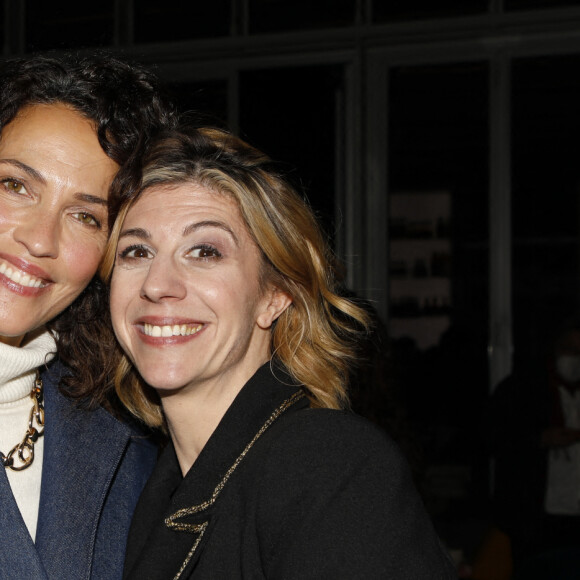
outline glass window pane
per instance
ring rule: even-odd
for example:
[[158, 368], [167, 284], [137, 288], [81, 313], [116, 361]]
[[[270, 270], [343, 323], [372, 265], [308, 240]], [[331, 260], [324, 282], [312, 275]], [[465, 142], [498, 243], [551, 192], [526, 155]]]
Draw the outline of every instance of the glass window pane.
[[8, 1], [6, 0], [0, 0], [0, 28], [2, 41], [0, 44], [0, 50], [3, 50], [5, 39], [4, 41], [5, 35], [5, 9], [6, 11], [5, 5], [5, 1]]
[[97, 3], [91, 2], [79, 2], [75, 0], [64, 0], [57, 3], [40, 0], [28, 0], [26, 11], [26, 47], [28, 51], [104, 46], [112, 44], [114, 33], [114, 0], [102, 0]]
[[277, 160], [283, 162], [289, 172], [288, 176], [300, 189], [304, 190], [311, 204], [318, 214], [330, 236], [334, 233], [336, 151], [339, 146], [336, 124], [338, 100], [337, 96], [342, 90], [342, 68], [337, 66], [307, 67], [243, 72], [240, 77], [241, 102], [240, 107], [240, 131], [245, 138]]
[[172, 83], [166, 84], [171, 96], [181, 112], [186, 112], [199, 117], [203, 124], [214, 125], [226, 128], [228, 125], [228, 83], [224, 80], [218, 80], [216, 81], [186, 82]]
[[135, 42], [139, 43], [154, 42], [170, 42], [180, 40], [225, 36], [230, 33], [231, 15], [231, 0], [213, 0], [209, 2], [184, 2], [180, 0], [165, 0], [161, 3], [157, 0], [139, 0], [134, 3], [135, 29]]
[[[495, 482], [494, 505], [498, 519], [510, 534], [516, 560], [523, 578], [535, 575], [540, 554], [554, 553], [568, 545], [567, 540], [577, 537], [573, 524], [563, 535], [551, 523], [555, 520], [568, 524], [577, 520], [579, 475], [576, 440], [555, 440], [552, 434], [573, 433], [577, 427], [578, 408], [575, 399], [579, 377], [570, 377], [556, 365], [555, 351], [574, 357], [580, 355], [577, 314], [580, 303], [580, 225], [579, 184], [580, 80], [575, 72], [580, 65], [580, 55], [517, 59], [512, 62], [512, 124], [512, 286], [514, 357], [514, 372], [495, 388], [491, 406], [490, 429], [494, 445]], [[555, 340], [569, 322], [575, 330], [562, 342]], [[552, 575], [553, 569], [541, 567], [540, 577]], [[535, 565], [527, 575], [526, 559]]]
[[257, 33], [273, 32], [287, 30], [309, 29], [339, 27], [353, 25], [355, 17], [355, 0], [319, 0], [315, 2], [307, 0], [250, 0], [250, 33]]
[[571, 6], [580, 6], [580, 0], [504, 0], [504, 6], [506, 10], [522, 10], [545, 9], [552, 9]]
[[374, 0], [373, 5], [373, 21], [379, 23], [384, 23], [396, 21], [451, 17], [456, 16], [462, 16], [486, 12], [488, 9], [488, 0], [463, 0], [459, 2], [456, 0], [438, 0], [436, 3], [431, 0], [406, 0], [403, 2], [387, 2], [383, 0]]
[[393, 354], [406, 410], [414, 433], [424, 451], [425, 475], [424, 493], [429, 509], [437, 516], [453, 513], [455, 509], [474, 509], [487, 494], [487, 457], [480, 443], [477, 419], [487, 395], [488, 266], [488, 67], [484, 62], [452, 65], [404, 67], [392, 69], [389, 80], [389, 285], [390, 301], [388, 326], [393, 342]]
[[516, 364], [543, 360], [557, 326], [578, 312], [580, 304], [580, 220], [578, 159], [580, 159], [580, 108], [580, 77], [573, 73], [580, 65], [580, 55], [517, 60], [513, 66], [513, 123], [512, 127], [513, 165], [512, 187], [513, 193], [513, 291], [514, 337]]

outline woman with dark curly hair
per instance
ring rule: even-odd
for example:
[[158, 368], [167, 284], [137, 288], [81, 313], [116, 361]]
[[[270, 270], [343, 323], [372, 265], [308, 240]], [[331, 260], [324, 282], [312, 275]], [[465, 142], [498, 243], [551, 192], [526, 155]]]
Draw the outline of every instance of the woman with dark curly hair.
[[147, 424], [168, 429], [171, 439], [138, 503], [129, 538], [124, 578], [134, 580], [206, 578], [333, 579], [455, 579], [452, 563], [442, 549], [412, 483], [410, 472], [395, 445], [373, 424], [342, 410], [348, 407], [347, 379], [357, 340], [368, 324], [365, 311], [338, 293], [338, 278], [331, 254], [310, 209], [280, 175], [265, 155], [220, 129], [181, 129], [156, 140], [144, 158], [141, 182], [119, 213], [101, 269], [104, 279], [111, 277], [111, 312], [115, 333], [126, 354], [118, 362], [116, 390], [127, 407]]
[[0, 67], [0, 362], [0, 555], [0, 578], [71, 579], [120, 579], [127, 532], [134, 505], [156, 459], [155, 447], [139, 432], [104, 409], [111, 406], [104, 386], [109, 375], [103, 359], [111, 344], [106, 331], [108, 301], [102, 284], [95, 275], [108, 237], [109, 205], [113, 216], [121, 200], [108, 195], [119, 168], [134, 163], [147, 141], [161, 128], [172, 124], [174, 113], [160, 93], [156, 77], [143, 68], [106, 56], [79, 58], [69, 55], [59, 58], [35, 57], [4, 62]]

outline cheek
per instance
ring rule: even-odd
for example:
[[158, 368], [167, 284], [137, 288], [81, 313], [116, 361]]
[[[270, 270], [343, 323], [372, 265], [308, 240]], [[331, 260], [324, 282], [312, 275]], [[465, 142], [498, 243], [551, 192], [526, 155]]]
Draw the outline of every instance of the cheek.
[[242, 277], [230, 274], [228, 275], [197, 277], [192, 280], [189, 290], [192, 296], [196, 296], [207, 306], [211, 309], [218, 318], [225, 316], [234, 318], [241, 315], [244, 307], [241, 297], [245, 294], [247, 285], [250, 283]]
[[129, 334], [125, 321], [126, 305], [122, 298], [122, 293], [113, 293], [113, 286], [111, 286], [110, 312], [113, 329], [116, 339], [123, 350], [131, 357], [131, 352]]
[[262, 305], [263, 299], [259, 286], [251, 279], [247, 277], [238, 277], [235, 283], [225, 283], [217, 287], [212, 302], [223, 316], [230, 320], [232, 325], [237, 327], [247, 329], [249, 333], [254, 327]]
[[190, 285], [191, 294], [200, 296], [207, 304], [217, 307], [222, 303], [227, 303], [231, 298], [230, 294], [227, 287], [224, 282], [218, 283], [202, 281]]
[[114, 274], [111, 280], [110, 293], [110, 309], [113, 326], [116, 334], [120, 332], [123, 320], [123, 315], [126, 309], [127, 303], [127, 298], [129, 294], [126, 287], [123, 283], [123, 278], [122, 274]]
[[63, 253], [63, 256], [69, 284], [81, 290], [88, 284], [95, 274], [104, 251], [104, 243], [95, 242], [89, 243], [78, 243]]
[[128, 270], [116, 267], [113, 271], [110, 286], [110, 294], [109, 307], [114, 331], [120, 344], [126, 349], [130, 346], [130, 325], [129, 321], [136, 313], [139, 308], [140, 300], [139, 300], [141, 288], [143, 283], [143, 273], [136, 270]]
[[8, 235], [13, 238], [15, 228], [24, 221], [30, 224], [30, 215], [26, 212], [20, 211], [4, 201], [0, 195], [0, 232], [5, 235]]
[[7, 225], [12, 223], [13, 217], [9, 207], [6, 207], [6, 203], [5, 205], [0, 198], [0, 228], [4, 228]]

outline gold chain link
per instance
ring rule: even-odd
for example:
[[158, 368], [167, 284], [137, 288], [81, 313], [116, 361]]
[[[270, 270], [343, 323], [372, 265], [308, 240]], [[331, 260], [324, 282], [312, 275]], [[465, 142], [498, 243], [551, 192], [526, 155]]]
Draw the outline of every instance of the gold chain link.
[[35, 382], [30, 394], [33, 401], [33, 405], [29, 415], [28, 428], [22, 441], [16, 445], [5, 456], [0, 450], [0, 461], [4, 467], [16, 471], [22, 471], [31, 465], [34, 459], [34, 445], [38, 439], [44, 435], [44, 426], [45, 422], [43, 400], [43, 383], [37, 370]]

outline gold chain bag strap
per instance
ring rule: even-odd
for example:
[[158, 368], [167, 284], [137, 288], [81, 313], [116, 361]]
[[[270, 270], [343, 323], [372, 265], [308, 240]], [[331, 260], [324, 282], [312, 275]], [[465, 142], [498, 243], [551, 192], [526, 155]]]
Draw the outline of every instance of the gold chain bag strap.
[[45, 422], [43, 400], [43, 383], [37, 370], [35, 382], [30, 394], [33, 401], [33, 405], [29, 417], [28, 428], [22, 441], [16, 445], [5, 456], [0, 450], [0, 461], [4, 467], [16, 471], [22, 471], [31, 465], [34, 459], [34, 446], [37, 440], [44, 435], [44, 426]]

